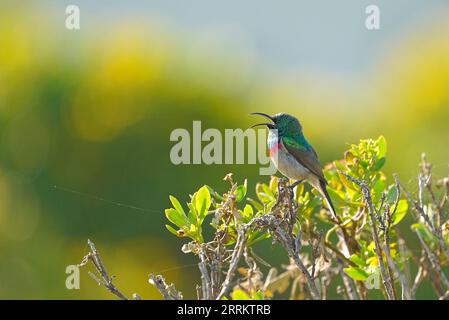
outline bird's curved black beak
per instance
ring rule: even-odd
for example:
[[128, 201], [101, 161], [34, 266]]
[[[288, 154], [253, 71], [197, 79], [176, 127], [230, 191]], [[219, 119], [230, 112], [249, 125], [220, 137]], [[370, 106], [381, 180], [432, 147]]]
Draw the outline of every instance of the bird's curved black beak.
[[[274, 129], [275, 128], [275, 124], [274, 123], [270, 123], [266, 122], [267, 123], [262, 123], [256, 124], [250, 127], [253, 128], [259, 126], [266, 126], [270, 129]], [[258, 112], [253, 112], [255, 113], [251, 113], [251, 115], [259, 115], [267, 118], [274, 122], [275, 122], [274, 118], [267, 114]]]

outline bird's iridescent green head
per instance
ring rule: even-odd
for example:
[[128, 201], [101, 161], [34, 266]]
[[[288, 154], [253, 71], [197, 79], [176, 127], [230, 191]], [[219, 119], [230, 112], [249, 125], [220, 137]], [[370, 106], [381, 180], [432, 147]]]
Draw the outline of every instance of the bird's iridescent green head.
[[253, 127], [257, 126], [264, 125], [271, 129], [277, 129], [279, 135], [285, 136], [301, 134], [302, 130], [301, 124], [297, 118], [291, 115], [284, 113], [279, 113], [272, 116], [262, 113], [257, 112], [251, 114], [256, 115], [260, 115], [265, 117], [271, 120], [271, 122], [262, 123], [254, 125]]

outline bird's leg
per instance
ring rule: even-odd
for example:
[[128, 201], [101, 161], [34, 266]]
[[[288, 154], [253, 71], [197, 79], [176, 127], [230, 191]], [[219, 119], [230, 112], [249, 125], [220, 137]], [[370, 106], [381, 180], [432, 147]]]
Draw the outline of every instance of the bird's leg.
[[283, 201], [286, 190], [290, 195], [290, 190], [288, 186], [288, 179], [283, 177], [284, 178], [280, 178], [278, 182], [278, 194], [276, 202], [273, 207], [274, 208], [276, 208], [281, 205], [282, 200]]
[[305, 180], [297, 180], [297, 181], [290, 185], [289, 187], [291, 190], [292, 192], [294, 188], [298, 185], [304, 181]]
[[278, 198], [273, 208], [275, 208], [279, 205], [280, 205], [282, 199], [283, 199], [286, 195], [291, 202], [294, 198], [294, 187], [306, 180], [298, 180], [293, 183], [293, 184], [289, 185], [288, 183], [288, 179], [286, 178], [281, 178], [280, 182], [278, 186]]
[[[298, 180], [293, 183], [294, 184], [288, 185], [286, 184], [282, 186], [280, 184], [278, 190], [280, 196], [282, 194], [280, 193], [288, 192], [288, 194], [291, 201], [294, 197], [294, 193], [293, 191], [296, 186], [304, 181], [305, 180]], [[278, 197], [278, 199], [275, 205], [275, 206], [278, 204], [281, 197]]]

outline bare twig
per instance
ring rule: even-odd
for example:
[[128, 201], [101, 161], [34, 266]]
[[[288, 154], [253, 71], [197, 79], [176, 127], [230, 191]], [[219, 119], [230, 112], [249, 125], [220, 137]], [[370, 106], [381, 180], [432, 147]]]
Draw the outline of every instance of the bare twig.
[[[395, 199], [392, 210], [389, 203], [385, 204], [383, 214], [379, 213], [379, 221], [384, 237], [384, 249], [387, 263], [388, 271], [390, 278], [391, 283], [394, 283], [394, 275], [396, 275], [399, 280], [401, 284], [402, 292], [402, 300], [411, 300], [414, 298], [411, 289], [408, 279], [405, 275], [399, 268], [397, 264], [391, 257], [390, 246], [390, 233], [393, 221], [393, 217], [398, 207], [400, 199], [400, 189], [399, 182], [395, 174], [396, 189], [397, 191]], [[383, 199], [382, 203], [385, 201]], [[394, 286], [393, 289], [394, 292]]]
[[201, 275], [201, 279], [202, 283], [201, 287], [203, 295], [203, 299], [204, 299], [208, 300], [212, 298], [212, 293], [211, 289], [212, 289], [211, 281], [209, 273], [207, 267], [206, 257], [204, 252], [202, 251], [205, 249], [202, 249], [199, 254], [200, 259], [200, 263], [198, 265]]
[[132, 296], [133, 299], [136, 300], [142, 300], [142, 298], [139, 294], [135, 293], [133, 293]]
[[415, 296], [418, 288], [424, 279], [428, 278], [437, 295], [440, 296], [444, 294], [445, 290], [442, 288], [441, 284], [440, 276], [435, 272], [431, 269], [433, 268], [427, 255], [423, 247], [421, 253], [421, 257], [418, 259], [412, 255], [412, 258], [419, 267], [418, 274], [417, 272], [412, 290]]
[[414, 297], [415, 296], [418, 288], [420, 284], [421, 284], [425, 277], [425, 273], [424, 268], [423, 266], [419, 266], [417, 274], [416, 274], [412, 289], [412, 293]]
[[246, 227], [244, 224], [238, 232], [237, 240], [232, 256], [229, 268], [219, 294], [216, 299], [220, 300], [227, 294], [231, 287], [232, 281], [234, 275], [241, 257], [242, 256], [246, 241]]
[[360, 179], [352, 177], [352, 176], [344, 172], [340, 172], [344, 175], [351, 181], [359, 186], [361, 190], [368, 209], [369, 216], [370, 218], [369, 223], [371, 231], [375, 246], [375, 251], [379, 262], [380, 270], [384, 286], [386, 290], [387, 295], [390, 300], [393, 300], [395, 297], [393, 286], [389, 277], [383, 261], [382, 246], [381, 246], [376, 226], [375, 212], [372, 201], [371, 192], [369, 185], [364, 181]]
[[[402, 288], [402, 300], [409, 299], [413, 300], [417, 298], [416, 297], [415, 292], [412, 287], [411, 282], [411, 276], [409, 263], [408, 258], [408, 250], [406, 246], [405, 241], [399, 234], [397, 234], [398, 240], [398, 246], [403, 265], [403, 269], [400, 273], [398, 272]], [[399, 270], [397, 265], [395, 269]]]
[[265, 230], [269, 230], [275, 240], [277, 240], [286, 250], [290, 258], [292, 259], [303, 274], [305, 276], [310, 293], [313, 299], [318, 300], [321, 298], [318, 289], [314, 280], [312, 276], [307, 269], [304, 264], [295, 247], [294, 248], [295, 241], [292, 234], [287, 233], [287, 231], [282, 228], [283, 221], [279, 218], [271, 214], [266, 214], [259, 217], [253, 219], [248, 225], [248, 227], [264, 229]]
[[167, 285], [167, 284], [164, 278], [160, 275], [149, 274], [149, 283], [155, 286], [162, 295], [163, 296], [165, 300], [182, 300], [183, 298], [181, 292], [177, 291], [174, 285], [174, 284]]
[[430, 249], [425, 242], [420, 233], [417, 229], [416, 233], [421, 244], [431, 264], [433, 269], [436, 271], [447, 290], [449, 290], [449, 282], [442, 269], [439, 262], [437, 257], [435, 255]]
[[347, 296], [349, 300], [359, 300], [354, 283], [350, 277], [343, 271], [343, 267], [344, 265], [342, 260], [338, 258], [337, 257], [337, 261], [340, 267], [339, 271], [342, 277], [345, 287]]
[[[396, 273], [400, 273], [399, 269], [393, 260], [391, 256], [390, 247], [390, 231], [392, 220], [392, 214], [395, 212], [390, 212], [390, 204], [385, 205], [383, 216], [380, 212], [377, 219], [378, 219], [380, 225], [380, 229], [382, 230], [384, 238], [384, 249], [386, 261], [386, 265], [390, 282], [392, 284], [394, 284], [394, 278], [393, 269]], [[397, 208], [397, 204], [399, 201], [399, 193], [398, 191], [395, 208]], [[394, 289], [394, 285], [392, 285], [393, 292], [395, 301], [396, 299], [396, 293]]]
[[[432, 166], [427, 160], [426, 154], [424, 152], [421, 156], [422, 160], [420, 166], [422, 174], [426, 178], [424, 179], [426, 182], [424, 186], [427, 190], [429, 195], [436, 210], [436, 214], [434, 216], [434, 220], [435, 228], [438, 229], [441, 227], [441, 221], [443, 213], [442, 210], [445, 203], [447, 199], [447, 192], [448, 186], [446, 181], [446, 188], [444, 188], [444, 192], [440, 200], [438, 200], [434, 192], [432, 180]], [[442, 183], [444, 186], [444, 178]]]
[[[433, 235], [438, 239], [441, 248], [445, 253], [449, 259], [449, 249], [442, 235], [440, 228], [437, 228], [431, 220], [429, 216], [421, 204], [422, 200], [416, 201], [406, 189], [401, 185], [401, 187], [405, 194], [408, 201], [413, 204], [414, 209], [423, 219], [428, 226]], [[421, 195], [423, 191], [425, 184], [423, 183], [419, 183], [419, 194]], [[420, 196], [420, 200], [421, 198], [423, 196]]]
[[113, 277], [110, 277], [106, 271], [99, 254], [93, 242], [88, 239], [88, 244], [90, 248], [90, 252], [85, 256], [79, 266], [84, 266], [90, 261], [92, 262], [95, 268], [100, 275], [101, 279], [91, 272], [87, 273], [99, 284], [107, 288], [108, 290], [119, 298], [123, 300], [128, 300], [128, 298], [118, 290], [118, 289], [113, 283]]
[[[432, 186], [432, 165], [427, 161], [424, 153], [420, 167], [421, 171], [418, 177], [418, 201], [414, 199], [408, 191], [400, 183], [397, 177], [395, 176], [396, 183], [400, 186], [409, 202], [413, 204], [413, 209], [425, 223], [432, 234], [438, 240], [440, 251], [444, 253], [449, 258], [449, 249], [443, 237], [441, 226], [442, 211], [447, 193], [444, 193], [440, 201], [437, 199]], [[428, 275], [436, 291], [443, 295], [440, 282], [448, 289], [449, 282], [443, 271], [439, 258], [439, 254], [433, 253], [423, 238], [419, 230], [416, 230], [416, 233], [423, 249], [424, 254], [427, 258], [435, 272], [430, 272], [425, 268], [426, 263], [424, 258], [421, 259], [421, 264], [415, 279], [414, 284], [411, 291], [414, 295], [419, 285], [426, 275]], [[425, 208], [424, 199], [424, 193], [426, 189], [435, 208], [435, 213], [431, 219], [428, 212]], [[437, 276], [440, 280], [435, 279]], [[430, 205], [426, 207], [431, 208]]]
[[449, 290], [445, 292], [445, 294], [440, 297], [439, 300], [445, 300], [449, 298]]
[[394, 273], [398, 278], [402, 288], [402, 300], [410, 300], [414, 299], [407, 277], [401, 271], [397, 265], [393, 260], [390, 253], [390, 249], [387, 244], [386, 246], [385, 244], [385, 249], [386, 259], [389, 266], [394, 272]]

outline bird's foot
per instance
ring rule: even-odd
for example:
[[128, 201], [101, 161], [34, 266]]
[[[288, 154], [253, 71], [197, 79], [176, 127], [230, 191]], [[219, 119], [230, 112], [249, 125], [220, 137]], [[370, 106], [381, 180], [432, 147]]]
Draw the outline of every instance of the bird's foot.
[[[288, 180], [287, 180], [281, 185], [279, 185], [279, 195], [284, 194], [288, 195], [288, 196], [291, 201], [294, 197], [294, 188], [299, 184], [303, 182], [305, 180], [300, 180], [296, 181], [292, 184], [288, 185]], [[278, 197], [278, 199], [275, 205], [275, 206], [279, 204], [280, 200], [283, 197]]]
[[290, 189], [293, 193], [293, 189], [298, 185], [300, 184], [305, 180], [298, 180], [296, 181], [292, 184], [287, 187], [290, 188]]

